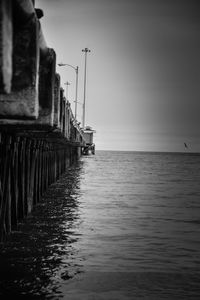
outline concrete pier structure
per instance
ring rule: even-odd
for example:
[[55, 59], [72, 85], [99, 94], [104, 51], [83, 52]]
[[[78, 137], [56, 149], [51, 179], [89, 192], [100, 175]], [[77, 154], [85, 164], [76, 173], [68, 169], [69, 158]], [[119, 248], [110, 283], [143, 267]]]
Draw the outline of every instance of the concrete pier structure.
[[64, 91], [60, 84], [60, 76], [55, 72], [56, 60], [56, 54], [54, 50], [47, 47], [42, 31], [39, 18], [43, 16], [43, 11], [34, 8], [34, 1], [28, 0], [2, 0], [0, 4], [0, 242], [13, 230], [17, 228], [18, 223], [31, 212], [34, 206], [40, 201], [43, 194], [51, 183], [55, 182], [68, 167], [80, 157], [81, 151], [86, 145], [84, 134], [73, 115], [70, 104], [64, 97]]

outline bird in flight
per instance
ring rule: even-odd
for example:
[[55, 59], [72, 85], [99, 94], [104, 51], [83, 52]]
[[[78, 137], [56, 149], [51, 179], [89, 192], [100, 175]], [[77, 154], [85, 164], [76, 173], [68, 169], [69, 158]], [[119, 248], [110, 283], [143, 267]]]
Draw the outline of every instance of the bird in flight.
[[184, 144], [185, 148], [188, 148], [187, 144], [185, 142]]

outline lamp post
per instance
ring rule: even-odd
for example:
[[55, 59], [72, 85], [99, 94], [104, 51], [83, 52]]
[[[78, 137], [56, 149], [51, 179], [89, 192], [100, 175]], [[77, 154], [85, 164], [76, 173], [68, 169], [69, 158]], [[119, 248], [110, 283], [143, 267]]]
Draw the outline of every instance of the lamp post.
[[83, 107], [83, 111], [82, 126], [84, 130], [85, 124], [85, 109], [86, 93], [86, 75], [87, 59], [87, 53], [92, 51], [87, 48], [86, 48], [81, 51], [85, 53], [85, 64], [84, 79], [84, 92]]
[[78, 89], [78, 70], [79, 70], [78, 66], [76, 67], [73, 66], [69, 64], [63, 63], [59, 63], [58, 66], [68, 66], [74, 69], [76, 73], [76, 83], [75, 98], [75, 102], [74, 100], [75, 104], [75, 120], [77, 117], [77, 105]]

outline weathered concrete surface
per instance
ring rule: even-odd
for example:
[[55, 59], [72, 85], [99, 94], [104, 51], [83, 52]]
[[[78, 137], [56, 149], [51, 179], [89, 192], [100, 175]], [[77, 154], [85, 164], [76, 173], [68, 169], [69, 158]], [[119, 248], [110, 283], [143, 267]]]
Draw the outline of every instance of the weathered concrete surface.
[[58, 74], [55, 75], [54, 93], [54, 119], [53, 124], [56, 128], [60, 128], [60, 100], [61, 102], [60, 97], [60, 75]]
[[[13, 20], [13, 53], [12, 58], [13, 62], [12, 83], [10, 94], [0, 94], [0, 116], [2, 117], [20, 119], [37, 119], [39, 111], [38, 94], [38, 86], [39, 54], [38, 34], [39, 26], [39, 22], [34, 11], [34, 8], [31, 1], [17, 1], [13, 7], [13, 16], [17, 15]], [[26, 6], [22, 9], [18, 2], [23, 2]], [[2, 23], [7, 23], [4, 19]]]
[[49, 49], [48, 54], [46, 57], [40, 60], [39, 77], [39, 117], [37, 121], [38, 123], [53, 125], [54, 115], [54, 98], [55, 76], [56, 55], [53, 49]]
[[13, 36], [12, 15], [12, 9], [11, 0], [1, 0], [0, 3], [0, 92], [3, 93], [8, 93], [11, 91], [12, 69], [12, 56], [13, 44], [12, 40]]

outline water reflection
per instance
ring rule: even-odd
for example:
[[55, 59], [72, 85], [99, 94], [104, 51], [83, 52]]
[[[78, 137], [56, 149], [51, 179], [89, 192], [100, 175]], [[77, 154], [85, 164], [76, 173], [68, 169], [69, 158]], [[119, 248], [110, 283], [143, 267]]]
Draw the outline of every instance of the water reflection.
[[29, 295], [29, 298], [41, 298], [42, 295], [48, 298], [54, 297], [60, 293], [58, 291], [61, 280], [67, 280], [71, 278], [76, 274], [82, 272], [82, 265], [74, 259], [77, 254], [76, 243], [80, 237], [79, 228], [82, 222], [79, 209], [80, 183], [80, 179], [82, 172], [82, 162], [80, 161], [74, 166], [55, 184], [51, 186], [44, 198], [43, 202], [39, 204], [31, 216], [27, 218], [24, 224], [21, 224], [18, 232], [13, 233], [5, 245], [1, 246], [0, 269], [0, 296], [4, 295]]

